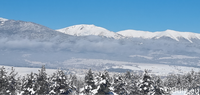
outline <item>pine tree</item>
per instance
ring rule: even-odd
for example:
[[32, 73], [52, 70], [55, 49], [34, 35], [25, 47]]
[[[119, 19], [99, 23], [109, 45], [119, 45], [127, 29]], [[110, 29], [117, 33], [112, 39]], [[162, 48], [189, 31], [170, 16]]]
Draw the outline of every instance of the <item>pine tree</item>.
[[98, 87], [99, 86], [98, 88], [100, 88], [96, 91], [99, 91], [95, 94], [97, 95], [108, 95], [112, 93], [110, 89], [111, 86], [110, 79], [109, 75], [107, 71], [106, 71], [102, 74], [101, 75], [99, 82], [99, 83]]
[[21, 88], [22, 92], [23, 90], [22, 94], [25, 95], [26, 95], [30, 94], [28, 95], [33, 94], [36, 92], [32, 89], [34, 89], [36, 82], [36, 75], [35, 77], [34, 73], [31, 72], [31, 74], [27, 74], [26, 78], [25, 75], [21, 80], [22, 84], [21, 82], [22, 86], [21, 84], [22, 87]]
[[142, 95], [147, 95], [154, 92], [154, 86], [153, 88], [154, 82], [152, 80], [150, 75], [148, 73], [146, 69], [142, 79], [142, 82], [139, 84], [140, 92]]
[[0, 94], [9, 94], [7, 91], [9, 85], [9, 81], [7, 75], [7, 73], [4, 67], [0, 68]]
[[18, 73], [17, 74], [12, 66], [11, 71], [8, 77], [9, 82], [8, 83], [8, 88], [7, 92], [9, 92], [9, 94], [14, 95], [16, 94], [19, 89], [20, 91], [19, 86], [19, 81], [20, 80], [16, 79], [16, 77]]
[[77, 77], [76, 75], [70, 74], [69, 81], [70, 88], [73, 93], [78, 93], [80, 91], [77, 91], [78, 82]]
[[128, 94], [129, 95], [141, 95], [139, 88], [139, 83], [142, 75], [134, 73], [133, 76], [132, 74], [130, 79], [128, 79], [126, 78], [127, 85], [126, 86]]
[[173, 74], [169, 75], [168, 75], [164, 83], [165, 86], [169, 88], [173, 88], [177, 86], [176, 83], [177, 85], [177, 76]]
[[77, 95], [79, 95], [81, 92], [81, 88], [85, 87], [84, 86], [84, 80], [83, 82], [80, 78], [77, 82], [76, 87], [76, 91]]
[[50, 90], [50, 86], [48, 80], [45, 68], [45, 66], [42, 66], [41, 70], [39, 70], [39, 74], [37, 74], [36, 83], [34, 87], [34, 89], [37, 95], [38, 94], [49, 94]]
[[94, 81], [94, 77], [92, 72], [91, 69], [90, 69], [86, 75], [85, 78], [85, 82], [87, 85], [85, 87], [85, 92], [86, 94], [90, 94], [92, 92], [90, 91], [97, 88]]
[[52, 82], [53, 82], [51, 86], [52, 92], [51, 90], [51, 94], [68, 94], [72, 92], [70, 91], [71, 89], [69, 85], [68, 79], [63, 70], [57, 70], [56, 74], [55, 72], [54, 75], [52, 77]]
[[114, 85], [113, 83], [114, 88], [114, 92], [120, 95], [127, 95], [128, 94], [126, 89], [127, 87], [126, 88], [127, 82], [126, 84], [127, 80], [126, 82], [125, 77], [121, 76], [115, 76], [114, 79]]
[[195, 74], [193, 70], [191, 72], [187, 74], [185, 78], [186, 82], [186, 83], [188, 86], [187, 87], [187, 91], [188, 89], [187, 93], [195, 95], [200, 95], [200, 88], [199, 77], [198, 73]]
[[167, 91], [168, 88], [165, 88], [163, 82], [160, 77], [158, 77], [156, 76], [154, 80], [154, 93], [155, 91], [154, 95], [165, 95], [170, 93], [168, 92]]

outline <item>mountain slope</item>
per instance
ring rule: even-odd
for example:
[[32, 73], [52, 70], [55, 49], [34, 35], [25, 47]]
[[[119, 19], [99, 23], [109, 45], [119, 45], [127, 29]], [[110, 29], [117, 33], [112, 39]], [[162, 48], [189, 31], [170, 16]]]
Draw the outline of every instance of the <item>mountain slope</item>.
[[35, 23], [22, 21], [10, 20], [5, 19], [1, 18], [0, 19], [0, 37], [12, 37], [10, 36], [15, 37], [21, 38], [34, 39], [40, 39], [45, 40], [53, 38], [59, 35], [63, 35], [63, 33], [60, 33], [54, 30], [49, 28]]
[[1, 18], [0, 16], [0, 25], [3, 25], [5, 22], [6, 21], [9, 19]]
[[80, 36], [87, 36], [92, 35], [105, 37], [118, 39], [123, 37], [121, 35], [110, 31], [104, 28], [93, 25], [88, 25], [82, 24], [80, 25], [76, 25], [68, 27], [62, 29], [58, 29], [57, 31], [67, 34], [71, 35]]

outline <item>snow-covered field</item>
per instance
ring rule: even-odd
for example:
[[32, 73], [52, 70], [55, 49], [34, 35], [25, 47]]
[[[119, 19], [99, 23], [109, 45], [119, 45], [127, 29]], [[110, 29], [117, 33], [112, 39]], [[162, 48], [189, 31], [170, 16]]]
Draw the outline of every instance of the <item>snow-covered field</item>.
[[[22, 67], [13, 67], [16, 72], [17, 72], [19, 76], [24, 76], [31, 73], [31, 72], [36, 73], [40, 72], [38, 70], [42, 69], [40, 68], [36, 68]], [[54, 73], [56, 70], [57, 69], [46, 69], [46, 73], [50, 75]], [[10, 72], [12, 68], [12, 66], [6, 66], [0, 65], [0, 68], [3, 67], [7, 70], [6, 71]]]
[[[78, 69], [75, 67], [82, 66], [82, 68], [85, 68], [90, 69], [90, 68], [94, 70], [100, 70], [100, 71], [104, 70], [108, 70], [110, 72], [115, 72], [122, 73], [128, 71], [144, 71], [145, 69], [150, 70], [152, 74], [161, 75], [166, 75], [171, 73], [178, 74], [182, 74], [187, 73], [193, 70], [194, 71], [198, 72], [199, 70], [199, 68], [183, 66], [179, 66], [163, 64], [159, 64], [145, 63], [136, 63], [132, 62], [114, 61], [110, 60], [94, 59], [88, 59], [75, 58], [68, 60], [62, 63], [66, 66], [65, 67], [71, 66], [74, 70]], [[69, 64], [73, 64], [73, 66], [71, 65]], [[102, 69], [99, 69], [100, 68]]]
[[[137, 63], [131, 62], [117, 61], [98, 59], [88, 59], [76, 58], [72, 58], [72, 59], [64, 61], [61, 66], [62, 66], [62, 69], [67, 70], [71, 73], [72, 73], [80, 75], [84, 75], [87, 70], [91, 69], [96, 72], [101, 71], [107, 70], [107, 71], [115, 73], [123, 73], [127, 71], [131, 71], [138, 72], [144, 71], [145, 69], [149, 70], [151, 74], [161, 75], [164, 76], [172, 73], [177, 74], [182, 74], [187, 73], [193, 70], [194, 71], [198, 72], [200, 69], [195, 67], [179, 66], [163, 64], [144, 63]], [[40, 68], [19, 67], [17, 65], [13, 65], [15, 70], [20, 74], [18, 75], [25, 75], [32, 72], [37, 73]], [[57, 70], [55, 69], [48, 69], [47, 67], [47, 73], [51, 74]], [[11, 70], [11, 66], [0, 65], [0, 66], [4, 66], [7, 70]], [[36, 63], [40, 63], [42, 62], [38, 62]], [[45, 64], [41, 64], [39, 65], [43, 65]]]
[[187, 95], [186, 92], [187, 91], [176, 91], [171, 94], [173, 95]]

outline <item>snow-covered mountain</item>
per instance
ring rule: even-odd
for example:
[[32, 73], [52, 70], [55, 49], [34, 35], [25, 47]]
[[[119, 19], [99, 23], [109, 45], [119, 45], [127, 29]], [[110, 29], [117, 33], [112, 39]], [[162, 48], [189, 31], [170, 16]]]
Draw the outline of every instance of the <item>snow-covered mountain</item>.
[[189, 32], [181, 32], [173, 30], [169, 30], [169, 29], [165, 31], [153, 32], [146, 31], [134, 30], [126, 30], [117, 32], [113, 32], [108, 30], [104, 28], [93, 25], [89, 25], [83, 24], [81, 25], [76, 25], [56, 30], [58, 31], [62, 33], [63, 33], [76, 36], [88, 36], [92, 35], [104, 37], [119, 39], [132, 38], [136, 38], [151, 39], [155, 39], [166, 38], [164, 37], [170, 38], [177, 41], [180, 41], [180, 39], [184, 39], [192, 43], [194, 42], [192, 40], [196, 39], [200, 40], [200, 34]]
[[0, 16], [0, 21], [7, 21], [9, 19], [1, 18]]
[[179, 41], [179, 39], [183, 38], [191, 42], [192, 42], [192, 39], [200, 39], [200, 34], [188, 32], [181, 32], [172, 30], [168, 30], [159, 32], [150, 32], [146, 31], [130, 30], [123, 30], [125, 31], [121, 31], [117, 32], [117, 33], [122, 35], [126, 37], [133, 38], [138, 38], [151, 39], [153, 38], [158, 39], [164, 37], [168, 37], [177, 41]]
[[115, 33], [104, 28], [93, 25], [90, 25], [82, 24], [80, 25], [76, 25], [68, 27], [62, 29], [58, 29], [57, 31], [67, 34], [71, 35], [80, 36], [87, 36], [92, 35], [105, 37], [118, 39], [123, 38], [120, 34]]
[[9, 20], [8, 19], [2, 18], [0, 16], [0, 25], [3, 25], [5, 21]]
[[[62, 29], [58, 30], [57, 31], [41, 25], [35, 23], [22, 21], [10, 20], [5, 19], [1, 18], [0, 23], [0, 58], [1, 62], [0, 65], [23, 66], [40, 67], [41, 65], [45, 65], [49, 68], [56, 68], [61, 67], [69, 69], [71, 68], [75, 69], [79, 69], [92, 68], [96, 70], [105, 70], [124, 71], [128, 69], [133, 70], [136, 68], [141, 68], [140, 64], [144, 64], [142, 68], [149, 64], [154, 64], [154, 67], [147, 67], [150, 68], [156, 68], [157, 64], [171, 65], [176, 66], [186, 66], [198, 68], [200, 67], [200, 40], [199, 34], [186, 32], [180, 32], [172, 30], [168, 30], [161, 32], [153, 32], [130, 30], [122, 31], [115, 33], [103, 28], [92, 25], [77, 25]], [[82, 62], [82, 59], [87, 60]], [[125, 62], [122, 67], [122, 63]]]
[[35, 23], [23, 21], [10, 20], [2, 18], [0, 18], [0, 37], [11, 37], [12, 35], [12, 38], [16, 38], [16, 37], [20, 38], [35, 39], [45, 40], [53, 38], [59, 35], [63, 35], [63, 33], [60, 33], [54, 30], [49, 28], [42, 25], [37, 24]]

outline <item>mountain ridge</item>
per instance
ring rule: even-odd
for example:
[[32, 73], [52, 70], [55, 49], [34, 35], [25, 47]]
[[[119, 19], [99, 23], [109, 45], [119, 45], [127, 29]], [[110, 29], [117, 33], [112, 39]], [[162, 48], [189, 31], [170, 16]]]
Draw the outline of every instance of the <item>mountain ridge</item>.
[[90, 36], [88, 35], [100, 36], [105, 37], [118, 39], [122, 38], [122, 35], [116, 33], [108, 30], [102, 27], [100, 27], [93, 25], [82, 24], [78, 25], [75, 25], [60, 29], [56, 30], [59, 32], [64, 33], [69, 35], [80, 36]]
[[131, 38], [138, 38], [151, 39], [153, 38], [158, 39], [162, 37], [169, 37], [177, 41], [179, 41], [179, 38], [183, 38], [187, 40], [192, 43], [192, 40], [190, 39], [200, 39], [200, 34], [196, 33], [188, 32], [181, 32], [173, 30], [168, 29], [165, 31], [153, 32], [145, 31], [131, 30], [127, 30], [116, 32], [124, 36]]
[[168, 29], [164, 31], [151, 32], [147, 31], [135, 30], [128, 29], [130, 30], [125, 30], [117, 32], [113, 32], [106, 29], [102, 27], [100, 27], [93, 25], [80, 24], [80, 25], [69, 26], [69, 27], [64, 28], [56, 30], [56, 31], [71, 35], [78, 36], [90, 36], [88, 35], [103, 36], [118, 39], [131, 38], [135, 38], [152, 39], [159, 39], [163, 37], [168, 37], [174, 40], [179, 41], [180, 38], [183, 38], [187, 40], [192, 43], [193, 43], [192, 39], [199, 39], [200, 41], [200, 34], [191, 32], [182, 32]]
[[[59, 33], [63, 33], [68, 35], [79, 36], [89, 36], [91, 35], [104, 37], [118, 39], [124, 39], [135, 38], [152, 39], [159, 39], [165, 37], [171, 38], [172, 39], [176, 41], [178, 41], [182, 38], [185, 39], [191, 43], [193, 43], [192, 39], [196, 39], [200, 40], [200, 35], [199, 33], [187, 32], [182, 32], [168, 29], [164, 31], [149, 32], [149, 31], [134, 30], [130, 29], [121, 31], [115, 32], [110, 31], [102, 27], [97, 26], [93, 25], [89, 25], [85, 24], [75, 25], [60, 29], [55, 30], [48, 28], [44, 26], [42, 28], [44, 28], [43, 30], [37, 28], [41, 28], [40, 26], [39, 24], [36, 24], [32, 22], [28, 22], [22, 21], [11, 20], [3, 18], [0, 17], [0, 23], [1, 29], [4, 28], [10, 28], [3, 25], [9, 22], [16, 23], [20, 24], [20, 22], [24, 22], [25, 24], [21, 26], [26, 26], [22, 28], [19, 29], [23, 29], [19, 31], [31, 30], [29, 29], [32, 28], [34, 29], [31, 29], [38, 32], [46, 30], [49, 31], [56, 31]], [[28, 24], [34, 24], [34, 27], [33, 27], [30, 25]], [[18, 29], [20, 26], [21, 25], [18, 25]]]

